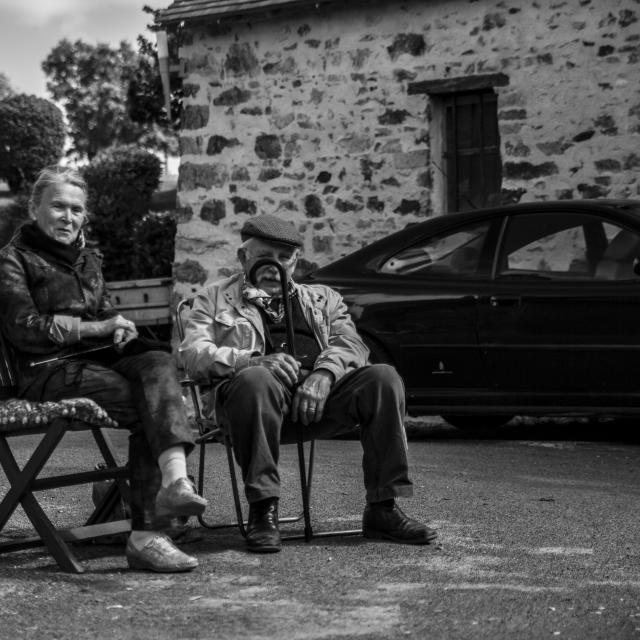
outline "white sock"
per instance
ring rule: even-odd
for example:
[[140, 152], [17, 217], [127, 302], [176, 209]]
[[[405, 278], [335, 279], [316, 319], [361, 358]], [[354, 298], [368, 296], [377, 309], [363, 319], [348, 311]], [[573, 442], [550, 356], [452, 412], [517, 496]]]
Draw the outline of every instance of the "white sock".
[[130, 533], [129, 540], [133, 546], [137, 551], [141, 551], [144, 547], [153, 537], [157, 535], [157, 532], [153, 531], [141, 530], [132, 530]]
[[158, 458], [158, 463], [162, 476], [162, 486], [166, 488], [173, 482], [178, 479], [187, 477], [186, 455], [183, 446], [179, 445], [170, 448], [162, 452]]

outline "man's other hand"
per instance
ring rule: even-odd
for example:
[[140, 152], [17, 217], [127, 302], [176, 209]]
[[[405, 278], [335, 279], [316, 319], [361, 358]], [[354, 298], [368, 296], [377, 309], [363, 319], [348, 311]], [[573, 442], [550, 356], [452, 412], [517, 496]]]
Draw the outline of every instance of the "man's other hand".
[[296, 391], [292, 404], [292, 409], [291, 418], [294, 422], [301, 421], [305, 426], [314, 422], [319, 422], [322, 418], [326, 401], [329, 395], [334, 380], [333, 374], [326, 370], [319, 369], [311, 373], [301, 384]]

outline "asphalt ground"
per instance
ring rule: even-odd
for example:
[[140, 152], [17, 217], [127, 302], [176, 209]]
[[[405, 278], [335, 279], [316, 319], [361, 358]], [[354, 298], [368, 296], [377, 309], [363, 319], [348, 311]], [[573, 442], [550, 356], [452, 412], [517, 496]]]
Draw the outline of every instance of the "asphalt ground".
[[[128, 571], [121, 546], [92, 544], [74, 547], [87, 570], [83, 575], [64, 574], [42, 549], [0, 556], [0, 638], [222, 639], [431, 638], [439, 639], [530, 638], [623, 639], [640, 638], [640, 430], [632, 423], [517, 419], [504, 429], [462, 433], [435, 419], [417, 418], [407, 420], [415, 497], [401, 501], [405, 512], [429, 522], [441, 532], [438, 544], [421, 547], [402, 546], [352, 537], [317, 538], [309, 543], [299, 540], [286, 541], [281, 554], [249, 555], [236, 528], [211, 531], [193, 527], [184, 549], [200, 558], [200, 567], [191, 574], [165, 575]], [[355, 440], [318, 441], [314, 479], [313, 514], [316, 529], [358, 527], [363, 505], [359, 443]], [[211, 500], [207, 519], [217, 523], [230, 522], [233, 513], [223, 448], [214, 444], [207, 449], [206, 494]], [[60, 524], [77, 524], [90, 512], [90, 490], [84, 486], [41, 493], [49, 514]], [[95, 455], [86, 434], [71, 434], [49, 469], [53, 473], [92, 463]], [[283, 489], [281, 513], [298, 513], [296, 447], [282, 447]], [[3, 534], [16, 538], [28, 533], [29, 523], [20, 512], [11, 519]], [[23, 460], [34, 440], [24, 437], [17, 452]], [[126, 452], [125, 434], [112, 432], [118, 451]], [[6, 491], [6, 480], [0, 475], [0, 495]]]

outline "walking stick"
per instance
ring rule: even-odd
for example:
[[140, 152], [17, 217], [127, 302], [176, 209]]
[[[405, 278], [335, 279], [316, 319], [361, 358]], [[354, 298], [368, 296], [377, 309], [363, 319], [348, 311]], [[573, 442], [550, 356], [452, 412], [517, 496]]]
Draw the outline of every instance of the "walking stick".
[[[261, 258], [254, 263], [249, 274], [249, 279], [253, 284], [253, 279], [258, 269], [267, 265], [275, 267], [279, 274], [284, 310], [287, 339], [287, 352], [296, 359], [293, 324], [289, 291], [289, 279], [285, 269], [277, 260], [270, 258]], [[309, 475], [306, 469], [304, 446], [304, 425], [298, 420], [297, 431], [297, 444], [304, 519], [304, 533], [305, 541], [309, 542], [313, 536], [310, 513], [309, 498], [309, 487], [313, 457], [313, 440], [311, 443]]]

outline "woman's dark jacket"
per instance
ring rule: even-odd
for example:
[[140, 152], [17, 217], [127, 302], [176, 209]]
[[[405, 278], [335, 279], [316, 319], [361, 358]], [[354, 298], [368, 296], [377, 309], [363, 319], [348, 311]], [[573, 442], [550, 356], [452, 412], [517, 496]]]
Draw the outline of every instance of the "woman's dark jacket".
[[10, 242], [0, 250], [0, 329], [6, 342], [13, 349], [21, 389], [25, 388], [32, 379], [48, 369], [57, 367], [60, 363], [30, 366], [31, 361], [46, 359], [87, 348], [88, 344], [80, 339], [79, 321], [103, 320], [117, 314], [110, 301], [101, 270], [101, 254], [94, 249], [84, 248], [71, 249], [53, 241], [49, 252], [47, 245], [34, 241], [33, 223], [28, 223], [19, 229]]

